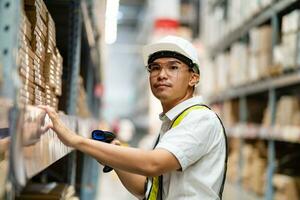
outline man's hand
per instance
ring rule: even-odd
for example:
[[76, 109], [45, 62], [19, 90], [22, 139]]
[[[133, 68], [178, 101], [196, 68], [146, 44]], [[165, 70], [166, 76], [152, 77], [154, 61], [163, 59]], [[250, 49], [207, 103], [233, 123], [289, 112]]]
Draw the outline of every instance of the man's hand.
[[24, 146], [28, 146], [33, 145], [39, 141], [40, 141], [40, 137], [50, 128], [44, 126], [44, 122], [46, 114], [46, 112], [38, 110], [35, 108], [36, 109], [28, 110], [26, 111], [25, 116], [23, 127], [23, 130], [25, 130], [22, 135], [22, 143]]
[[118, 146], [121, 146], [121, 142], [119, 140], [115, 139], [110, 143]]
[[70, 146], [73, 147], [81, 137], [74, 133], [67, 127], [66, 127], [59, 117], [58, 113], [51, 107], [42, 105], [39, 105], [38, 107], [46, 111], [46, 112], [51, 120], [52, 123], [50, 123], [45, 127], [53, 129], [56, 133], [58, 137], [66, 146]]

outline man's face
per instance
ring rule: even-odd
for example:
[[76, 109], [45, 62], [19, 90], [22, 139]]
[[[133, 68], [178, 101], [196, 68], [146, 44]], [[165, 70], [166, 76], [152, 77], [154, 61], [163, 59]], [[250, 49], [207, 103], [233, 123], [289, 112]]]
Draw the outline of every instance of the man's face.
[[151, 89], [153, 94], [157, 98], [163, 103], [173, 102], [177, 102], [183, 99], [187, 94], [188, 90], [192, 90], [192, 87], [199, 81], [199, 76], [191, 71], [187, 65], [179, 60], [175, 58], [159, 58], [150, 63], [148, 68], [149, 72], [149, 77]]

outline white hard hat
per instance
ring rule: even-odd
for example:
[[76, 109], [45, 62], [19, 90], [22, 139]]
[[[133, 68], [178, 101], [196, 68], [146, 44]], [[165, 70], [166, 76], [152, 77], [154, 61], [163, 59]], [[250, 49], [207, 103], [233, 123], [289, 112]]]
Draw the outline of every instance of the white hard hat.
[[[147, 65], [152, 61], [157, 58], [162, 57], [173, 57], [178, 58], [178, 59], [183, 61], [187, 61], [189, 66], [196, 69], [199, 74], [199, 70], [200, 72], [199, 66], [198, 53], [195, 47], [188, 41], [180, 37], [170, 35], [165, 37], [154, 43], [149, 45], [146, 45], [143, 49], [143, 56], [144, 64]], [[156, 55], [158, 56], [153, 56]]]

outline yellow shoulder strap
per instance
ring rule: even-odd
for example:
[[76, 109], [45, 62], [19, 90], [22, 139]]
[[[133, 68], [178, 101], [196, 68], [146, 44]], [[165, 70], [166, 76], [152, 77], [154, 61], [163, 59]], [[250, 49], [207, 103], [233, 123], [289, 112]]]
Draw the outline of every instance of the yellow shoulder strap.
[[188, 108], [184, 111], [176, 118], [171, 127], [172, 128], [173, 128], [180, 124], [180, 123], [185, 117], [189, 113], [194, 110], [200, 109], [204, 109], [207, 108], [207, 107], [199, 105], [196, 105], [192, 106]]
[[[153, 177], [152, 181], [152, 185], [147, 200], [159, 200], [159, 190], [161, 190], [159, 185], [163, 183], [158, 183], [163, 179], [159, 180], [159, 177]], [[173, 123], [171, 127], [172, 128], [173, 128], [180, 124], [180, 123], [188, 113], [194, 110], [199, 109], [203, 109], [207, 108], [207, 107], [199, 105], [195, 105], [188, 108], [178, 115], [174, 122]]]

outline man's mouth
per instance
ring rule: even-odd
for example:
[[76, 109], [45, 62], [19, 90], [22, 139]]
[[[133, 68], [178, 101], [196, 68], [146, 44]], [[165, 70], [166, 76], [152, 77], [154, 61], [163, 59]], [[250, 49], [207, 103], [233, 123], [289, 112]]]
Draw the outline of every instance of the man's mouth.
[[171, 85], [170, 84], [158, 83], [159, 84], [155, 84], [154, 87], [157, 88], [166, 87], [170, 87]]

